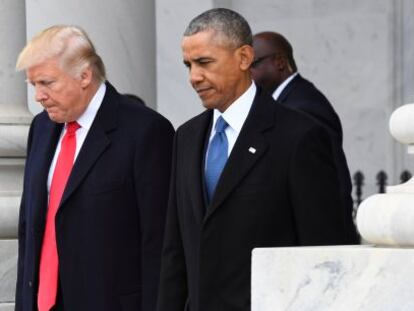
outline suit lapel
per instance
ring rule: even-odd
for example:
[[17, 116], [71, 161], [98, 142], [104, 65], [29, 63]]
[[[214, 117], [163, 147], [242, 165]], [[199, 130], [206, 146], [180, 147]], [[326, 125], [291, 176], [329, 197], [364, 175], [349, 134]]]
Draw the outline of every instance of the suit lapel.
[[272, 99], [267, 96], [263, 97], [258, 90], [253, 104], [249, 114], [238, 137], [228, 160], [220, 178], [210, 206], [207, 212], [206, 218], [208, 218], [231, 193], [233, 189], [237, 186], [265, 153], [268, 147], [267, 143], [263, 135], [263, 132], [274, 125], [274, 119], [273, 112], [274, 107]]
[[80, 184], [101, 154], [107, 149], [110, 144], [110, 140], [107, 135], [108, 132], [116, 128], [117, 124], [118, 105], [119, 95], [113, 87], [107, 82], [106, 94], [89, 131], [76, 160], [61, 200], [59, 211], [63, 208], [65, 203]]
[[[205, 149], [211, 124], [212, 115], [212, 111], [207, 111], [201, 114], [196, 126], [192, 129], [191, 134], [193, 138], [193, 144], [189, 144], [187, 149], [188, 153], [189, 181], [190, 182], [189, 187], [191, 189], [190, 193], [194, 214], [199, 225], [200, 224], [205, 214], [206, 208], [204, 186], [204, 161]], [[187, 166], [187, 163], [183, 164]]]

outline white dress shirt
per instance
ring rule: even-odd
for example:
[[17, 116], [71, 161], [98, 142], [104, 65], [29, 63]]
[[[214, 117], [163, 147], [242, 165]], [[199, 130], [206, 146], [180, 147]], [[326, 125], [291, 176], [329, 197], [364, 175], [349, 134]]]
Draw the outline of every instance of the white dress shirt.
[[286, 86], [291, 82], [294, 77], [298, 75], [298, 72], [295, 72], [284, 81], [279, 86], [274, 92], [272, 95], [273, 99], [276, 100], [277, 100], [280, 95]]
[[[249, 88], [235, 101], [222, 113], [218, 110], [214, 108], [213, 117], [213, 123], [212, 128], [209, 139], [209, 145], [216, 132], [215, 127], [217, 120], [221, 115], [226, 122], [230, 125], [225, 129], [225, 133], [227, 137], [228, 141], [228, 157], [231, 152], [240, 133], [242, 127], [247, 117], [253, 103], [256, 92], [256, 86], [253, 81]], [[208, 153], [208, 148], [207, 150], [206, 156]]]
[[[76, 121], [81, 126], [76, 132], [76, 150], [75, 152], [74, 163], [84, 142], [88, 132], [102, 103], [106, 90], [106, 86], [103, 82], [100, 86], [84, 112]], [[61, 133], [50, 168], [47, 183], [48, 194], [49, 193], [53, 175], [56, 165], [57, 160], [61, 147], [62, 140], [66, 132], [67, 124], [65, 123], [64, 127]]]

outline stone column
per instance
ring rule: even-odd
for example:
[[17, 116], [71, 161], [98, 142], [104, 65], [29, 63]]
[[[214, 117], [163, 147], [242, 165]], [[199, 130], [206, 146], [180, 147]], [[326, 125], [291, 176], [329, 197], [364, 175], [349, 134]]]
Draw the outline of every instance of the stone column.
[[23, 73], [15, 73], [15, 64], [17, 56], [25, 43], [25, 0], [6, 0], [0, 2], [0, 42], [2, 42], [2, 51], [0, 55], [0, 311], [13, 310], [14, 293], [16, 277], [17, 243], [17, 227], [19, 203], [22, 190], [22, 182], [26, 142], [29, 123], [32, 117], [27, 108], [25, 79]]
[[[394, 13], [395, 25], [394, 38], [395, 42], [393, 46], [395, 50], [394, 56], [395, 72], [395, 86], [396, 84], [395, 95], [396, 100], [394, 103], [394, 108], [396, 108], [403, 104], [414, 103], [414, 42], [412, 39], [412, 35], [414, 31], [414, 19], [411, 17], [414, 12], [414, 2], [409, 0], [399, 0], [394, 2], [396, 3]], [[395, 152], [397, 159], [395, 162], [395, 171], [398, 173], [405, 169], [407, 169], [414, 173], [414, 158], [409, 156], [406, 150], [406, 146], [399, 144], [395, 144]], [[397, 183], [398, 174], [395, 174], [394, 178], [394, 183]]]

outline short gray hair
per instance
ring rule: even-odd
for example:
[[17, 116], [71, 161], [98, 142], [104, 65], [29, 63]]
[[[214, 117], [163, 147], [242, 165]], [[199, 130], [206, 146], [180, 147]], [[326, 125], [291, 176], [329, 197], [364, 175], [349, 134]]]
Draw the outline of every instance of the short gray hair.
[[227, 43], [235, 47], [240, 47], [244, 45], [252, 45], [252, 33], [248, 22], [238, 13], [229, 9], [223, 8], [214, 8], [203, 13], [194, 18], [189, 24], [184, 33], [184, 36], [190, 36], [200, 32], [211, 30], [215, 31], [219, 35], [224, 36], [228, 41]]

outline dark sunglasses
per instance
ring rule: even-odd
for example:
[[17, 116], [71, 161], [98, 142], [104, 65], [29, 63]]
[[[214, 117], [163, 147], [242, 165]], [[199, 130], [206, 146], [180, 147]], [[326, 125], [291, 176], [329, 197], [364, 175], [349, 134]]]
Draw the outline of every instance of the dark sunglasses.
[[272, 54], [265, 55], [261, 57], [259, 57], [255, 59], [254, 60], [251, 64], [251, 68], [252, 66], [253, 68], [258, 66], [261, 62], [268, 58], [273, 57], [279, 53], [270, 53]]

